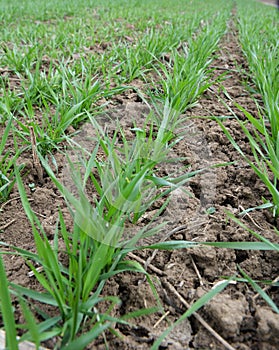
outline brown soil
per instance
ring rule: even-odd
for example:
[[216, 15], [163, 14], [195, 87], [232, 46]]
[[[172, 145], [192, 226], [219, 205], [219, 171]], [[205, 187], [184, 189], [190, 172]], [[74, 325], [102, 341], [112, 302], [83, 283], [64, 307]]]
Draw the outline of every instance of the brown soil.
[[[174, 191], [169, 205], [161, 219], [170, 222], [155, 240], [163, 240], [167, 237], [172, 240], [205, 241], [249, 241], [253, 239], [249, 233], [232, 222], [227, 220], [226, 211], [238, 214], [244, 209], [262, 204], [261, 197], [269, 197], [265, 188], [229, 142], [215, 121], [207, 118], [194, 118], [189, 121], [189, 135], [174, 148], [172, 156], [185, 157], [192, 170], [217, 163], [234, 162], [233, 164], [210, 170], [192, 179], [185, 187], [193, 196], [188, 198], [182, 191]], [[108, 335], [108, 343], [111, 349], [148, 349], [169, 324], [179, 318], [187, 308], [185, 303], [191, 304], [200, 297], [225, 276], [239, 275], [238, 265], [254, 280], [273, 280], [278, 277], [278, 254], [262, 251], [243, 251], [209, 248], [165, 252], [140, 251], [136, 253], [134, 258], [146, 264], [147, 269], [155, 283], [166, 317], [160, 321], [162, 314], [155, 314], [134, 320], [134, 326], [116, 326], [117, 330], [124, 337], [121, 339]], [[199, 311], [199, 315], [227, 342], [235, 349], [273, 350], [278, 349], [279, 323], [279, 315], [275, 314], [247, 283], [238, 282], [231, 285], [216, 298]], [[238, 72], [238, 67], [247, 67], [236, 39], [236, 34], [233, 27], [221, 42], [221, 49], [213, 64], [218, 74], [228, 73], [222, 84], [228, 93], [220, 92], [220, 84], [215, 84], [186, 115], [191, 117], [218, 116], [227, 116], [231, 115], [223, 101], [241, 117], [241, 114], [227, 97], [228, 95], [254, 115], [257, 115], [257, 107], [242, 83], [243, 78]], [[19, 162], [25, 162], [28, 173], [24, 179], [30, 202], [51, 240], [57, 217], [58, 208], [62, 208], [70, 226], [70, 219], [63, 199], [49, 178], [44, 177], [44, 184], [39, 184], [30, 153], [26, 152]], [[148, 283], [141, 275], [125, 273], [110, 280], [104, 291], [107, 295], [117, 295], [123, 302], [115, 312], [117, 316], [144, 307], [149, 307], [155, 304], [155, 299]], [[16, 187], [8, 202], [1, 206], [0, 240], [10, 244], [34, 250], [34, 243], [31, 229], [22, 207]], [[223, 344], [202, 325], [198, 318], [193, 316], [181, 323], [162, 343], [161, 349], [225, 349], [230, 347]], [[128, 134], [134, 118], [140, 126], [143, 117], [150, 111], [140, 100], [136, 93], [129, 91], [112, 100], [107, 112], [111, 117], [119, 119], [120, 123]], [[31, 288], [38, 288], [34, 277], [28, 277], [29, 268], [21, 258], [13, 255], [4, 257], [9, 280]], [[274, 223], [269, 212], [253, 211], [241, 219], [246, 225], [272, 241], [276, 240], [273, 230]], [[249, 144], [242, 134], [236, 121], [228, 118], [226, 125], [238, 143], [246, 153], [250, 153]], [[65, 157], [56, 153], [60, 179], [65, 178]], [[278, 288], [271, 288], [266, 291], [278, 305], [279, 301]], [[96, 349], [106, 349], [101, 337], [91, 348]], [[114, 130], [114, 123], [107, 123], [108, 130]], [[184, 164], [179, 164], [175, 169], [178, 173]], [[210, 214], [206, 211], [210, 208], [214, 208], [215, 212]], [[30, 190], [30, 184], [35, 184], [35, 191]], [[169, 172], [174, 169], [167, 167], [163, 170]], [[49, 341], [46, 345], [50, 348], [54, 345]], [[180, 227], [174, 234], [169, 232]]]
[[277, 1], [275, 0], [261, 0], [259, 1], [268, 5], [276, 7], [277, 5]]

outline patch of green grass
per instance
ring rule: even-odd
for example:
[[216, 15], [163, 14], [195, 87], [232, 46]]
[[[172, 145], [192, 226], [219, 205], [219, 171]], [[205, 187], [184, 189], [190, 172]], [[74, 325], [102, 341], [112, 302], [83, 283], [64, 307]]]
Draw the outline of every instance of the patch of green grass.
[[241, 120], [231, 111], [235, 116], [242, 130], [244, 135], [248, 138], [253, 156], [252, 160], [243, 152], [228, 130], [221, 121], [217, 119], [218, 122], [225, 134], [236, 149], [244, 158], [267, 188], [272, 198], [272, 202], [263, 198], [263, 205], [255, 208], [247, 208], [246, 212], [255, 209], [271, 208], [273, 215], [276, 219], [279, 214], [279, 192], [278, 188], [279, 172], [279, 155], [276, 150], [277, 146], [275, 147], [271, 133], [267, 126], [266, 119], [259, 112], [259, 119], [253, 116], [241, 106], [237, 105], [238, 108], [243, 112], [247, 119], [253, 127], [253, 131], [250, 131], [246, 121]]
[[[278, 33], [278, 14], [276, 9], [259, 4], [252, 7], [250, 3], [245, 2], [238, 2], [238, 15], [239, 17], [238, 26], [240, 33], [239, 37], [243, 52], [246, 57], [249, 69], [248, 74], [250, 78], [255, 85], [257, 90], [261, 95], [264, 105], [263, 114], [267, 117], [270, 124], [271, 134], [271, 139], [274, 145], [274, 150], [278, 155], [279, 113], [279, 86], [278, 82], [279, 78], [279, 61], [278, 52], [279, 48]], [[258, 15], [264, 10], [265, 16]]]
[[183, 43], [181, 48], [172, 50], [170, 57], [170, 62], [167, 64], [161, 62], [157, 62], [156, 67], [157, 74], [160, 78], [158, 83], [154, 84], [160, 88], [155, 88], [155, 93], [151, 92], [151, 94], [164, 103], [167, 101], [171, 108], [181, 113], [195, 105], [199, 97], [215, 82], [211, 75], [212, 72], [209, 66], [213, 59], [213, 54], [217, 49], [219, 40], [225, 32], [226, 28], [226, 21], [229, 14], [228, 9], [223, 14], [212, 22], [214, 23], [206, 22], [203, 29], [196, 34], [194, 38], [189, 38], [187, 42]]

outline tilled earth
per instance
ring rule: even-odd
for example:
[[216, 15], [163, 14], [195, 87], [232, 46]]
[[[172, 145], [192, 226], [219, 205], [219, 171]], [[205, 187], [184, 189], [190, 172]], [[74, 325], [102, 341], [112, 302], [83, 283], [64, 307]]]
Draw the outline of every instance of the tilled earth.
[[[253, 172], [230, 143], [214, 119], [194, 117], [230, 116], [229, 106], [240, 118], [243, 114], [235, 107], [233, 101], [237, 102], [252, 114], [257, 116], [257, 107], [244, 85], [244, 77], [238, 72], [247, 67], [237, 41], [237, 32], [231, 22], [230, 29], [220, 44], [220, 50], [212, 64], [216, 69], [216, 78], [226, 73], [223, 80], [210, 88], [195, 107], [187, 111], [185, 116], [193, 117], [187, 120], [188, 131], [185, 138], [173, 149], [171, 156], [187, 158], [174, 167], [178, 173], [185, 164], [190, 164], [192, 170], [227, 162], [232, 164], [216, 168], [211, 168], [200, 175], [190, 179], [185, 188], [191, 196], [186, 196], [183, 191], [174, 190], [168, 207], [159, 219], [170, 222], [153, 241], [166, 239], [196, 241], [253, 241], [252, 235], [227, 218], [226, 211], [237, 215], [245, 209], [260, 205], [262, 197], [269, 198], [269, 194]], [[254, 280], [275, 280], [278, 276], [279, 254], [262, 251], [240, 251], [207, 247], [164, 252], [140, 251], [129, 257], [140, 261], [147, 269], [155, 283], [165, 314], [155, 314], [135, 319], [132, 326], [115, 326], [122, 336], [121, 340], [108, 334], [107, 340], [111, 349], [149, 349], [154, 341], [168, 326], [182, 315], [190, 305], [226, 276], [236, 275], [240, 277], [238, 265]], [[161, 345], [160, 349], [239, 349], [272, 350], [278, 349], [279, 318], [247, 283], [237, 282], [228, 287], [195, 315], [179, 324]], [[18, 162], [26, 164], [28, 172], [24, 179], [30, 202], [51, 240], [57, 218], [58, 208], [62, 209], [70, 228], [71, 220], [62, 197], [49, 178], [45, 175], [43, 183], [39, 183], [30, 153], [25, 153]], [[155, 305], [156, 301], [149, 285], [142, 275], [125, 273], [110, 279], [103, 293], [107, 295], [117, 295], [123, 302], [114, 312], [116, 316], [123, 315], [134, 310]], [[33, 235], [15, 187], [8, 202], [1, 206], [0, 241], [34, 251]], [[139, 127], [150, 110], [132, 89], [111, 100], [106, 110], [112, 121], [117, 118], [128, 136], [135, 119]], [[268, 211], [254, 211], [240, 218], [246, 225], [272, 241], [277, 241], [273, 229], [277, 225]], [[11, 255], [4, 257], [9, 280], [31, 288], [39, 289], [34, 277], [28, 277], [29, 268], [20, 257]], [[227, 119], [225, 124], [241, 148], [249, 155], [249, 144], [234, 119]], [[56, 154], [60, 179], [65, 180], [67, 175], [64, 156]], [[273, 287], [266, 290], [275, 303], [279, 304], [278, 288]], [[106, 349], [101, 337], [89, 349]], [[115, 123], [106, 118], [106, 130], [115, 131]], [[174, 169], [167, 165], [161, 171], [170, 173]], [[80, 136], [76, 140], [86, 146], [86, 141]], [[47, 342], [46, 347], [53, 348], [53, 342]], [[35, 191], [31, 190], [29, 184], [35, 184]], [[135, 84], [138, 88], [142, 83], [136, 80]], [[260, 105], [260, 96], [254, 96]], [[18, 311], [19, 322], [23, 318]]]

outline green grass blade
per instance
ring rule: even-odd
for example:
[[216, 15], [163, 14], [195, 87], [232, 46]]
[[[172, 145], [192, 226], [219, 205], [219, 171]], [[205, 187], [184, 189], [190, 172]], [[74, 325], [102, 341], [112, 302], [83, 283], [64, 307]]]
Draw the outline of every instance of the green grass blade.
[[82, 335], [78, 338], [71, 342], [67, 345], [62, 347], [61, 350], [72, 350], [83, 349], [96, 338], [107, 329], [113, 325], [109, 323], [104, 324], [96, 323], [92, 329], [88, 332]]
[[150, 349], [151, 350], [158, 350], [160, 346], [160, 345], [164, 339], [177, 325], [197, 311], [207, 303], [215, 296], [219, 294], [222, 290], [226, 288], [229, 283], [231, 282], [232, 278], [231, 279], [224, 281], [223, 281], [216, 286], [214, 287], [208, 292], [196, 301], [181, 317], [162, 333], [162, 334], [154, 343]]
[[[59, 336], [61, 333], [61, 329], [58, 325], [60, 321], [61, 323], [61, 318], [60, 316], [57, 316], [50, 318], [36, 325], [38, 333], [39, 333], [39, 340], [40, 342], [45, 341], [56, 336]], [[25, 340], [32, 341], [32, 336], [29, 330], [28, 332], [21, 336], [20, 338], [20, 342], [25, 341]]]
[[261, 235], [254, 231], [249, 228], [238, 219], [231, 213], [230, 212], [226, 212], [227, 215], [235, 222], [241, 227], [243, 228], [250, 233], [260, 241], [264, 242], [266, 245], [270, 247], [270, 250], [279, 251], [279, 249], [278, 244], [273, 243]]
[[279, 313], [279, 309], [277, 306], [264, 290], [254, 281], [238, 266], [239, 269], [241, 273], [247, 280], [255, 290], [268, 304], [278, 315]]
[[8, 286], [8, 282], [3, 263], [2, 257], [0, 254], [0, 294], [1, 308], [6, 334], [6, 345], [7, 349], [18, 350], [18, 346], [16, 328], [12, 305]]
[[[268, 241], [258, 242], [200, 242], [182, 241], [176, 240], [178, 241], [171, 241], [161, 242], [140, 248], [166, 250], [186, 249], [193, 248], [199, 246], [212, 246], [218, 248], [223, 248], [241, 250], [279, 250], [279, 244], [272, 243]], [[261, 236], [261, 241], [263, 238]]]
[[25, 296], [31, 299], [38, 301], [38, 302], [46, 304], [57, 307], [58, 305], [53, 296], [48, 293], [37, 292], [37, 291], [31, 289], [12, 283], [11, 282], [11, 287], [20, 295]]
[[30, 310], [27, 306], [24, 300], [21, 297], [20, 302], [20, 303], [23, 315], [25, 319], [27, 328], [29, 331], [30, 335], [30, 339], [36, 346], [36, 348], [39, 348], [40, 342], [40, 332], [38, 328], [38, 325], [36, 324], [34, 316]]
[[254, 250], [258, 251], [259, 250], [263, 250], [267, 251], [270, 250], [274, 251], [279, 249], [279, 244], [276, 244], [268, 242], [200, 242], [201, 245], [217, 247], [218, 248], [223, 248], [239, 250]]
[[7, 124], [3, 134], [1, 138], [0, 149], [0, 154], [1, 156], [3, 152], [6, 145], [7, 139], [12, 125], [13, 117], [10, 117]]

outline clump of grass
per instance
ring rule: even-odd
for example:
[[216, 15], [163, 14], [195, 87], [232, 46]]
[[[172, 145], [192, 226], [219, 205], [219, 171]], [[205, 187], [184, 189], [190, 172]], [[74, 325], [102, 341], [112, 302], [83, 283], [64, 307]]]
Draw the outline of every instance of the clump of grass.
[[[148, 225], [132, 235], [127, 234], [126, 221], [136, 223], [145, 211], [159, 198], [163, 197], [186, 180], [187, 175], [173, 182], [169, 178], [162, 179], [155, 175], [154, 167], [166, 157], [167, 144], [162, 131], [157, 133], [157, 139], [152, 132], [147, 136], [144, 130], [135, 128], [136, 138], [130, 145], [122, 131], [118, 130], [122, 136], [121, 147], [116, 144], [116, 132], [111, 141], [105, 134], [93, 119], [92, 121], [97, 130], [97, 146], [88, 161], [80, 166], [85, 166], [83, 179], [75, 166], [72, 175], [78, 190], [78, 199], [58, 181], [42, 155], [41, 161], [50, 176], [69, 204], [73, 216], [74, 224], [72, 232], [67, 231], [63, 217], [60, 213], [53, 245], [51, 245], [42, 226], [30, 207], [19, 172], [15, 171], [23, 206], [32, 226], [36, 250], [34, 254], [24, 250], [12, 247], [25, 258], [35, 276], [46, 292], [41, 294], [23, 287], [11, 285], [20, 297], [28, 297], [58, 307], [59, 316], [47, 318], [44, 330], [40, 333], [39, 341], [43, 341], [54, 335], [59, 336], [61, 348], [70, 349], [81, 344], [87, 344], [112, 326], [114, 322], [124, 322], [124, 320], [110, 317], [109, 313], [119, 302], [117, 297], [101, 296], [102, 290], [107, 280], [115, 274], [127, 271], [132, 271], [146, 274], [143, 268], [136, 262], [127, 261], [124, 259], [129, 251], [135, 248], [137, 242], [144, 237], [157, 233], [162, 225], [155, 227]], [[90, 178], [99, 196], [93, 207], [86, 195], [85, 186]], [[68, 262], [62, 263], [59, 258], [59, 243], [62, 239]], [[110, 305], [105, 313], [98, 312], [98, 304], [105, 301]], [[99, 146], [106, 157], [105, 163], [95, 159]], [[139, 310], [139, 315], [155, 311], [154, 307], [150, 310]], [[29, 331], [22, 339], [32, 339], [32, 335]], [[168, 188], [158, 194], [155, 190], [161, 187]], [[44, 269], [41, 273], [36, 269], [37, 263]], [[93, 176], [92, 167], [97, 169], [98, 176]], [[86, 334], [79, 337], [80, 333], [86, 330]]]
[[21, 73], [25, 71], [26, 68], [30, 68], [34, 63], [36, 55], [37, 51], [36, 53], [37, 48], [35, 46], [31, 47], [26, 47], [26, 48], [23, 53], [15, 44], [11, 49], [8, 45], [2, 45], [2, 50], [3, 50], [5, 54], [3, 58], [4, 64], [10, 67], [10, 69], [17, 73]]
[[[112, 318], [109, 313], [119, 302], [117, 297], [105, 296], [101, 295], [104, 286], [108, 279], [116, 274], [130, 271], [147, 274], [138, 262], [124, 260], [129, 252], [137, 248], [137, 243], [145, 237], [155, 235], [166, 223], [156, 224], [155, 220], [168, 204], [167, 195], [173, 190], [181, 186], [198, 172], [185, 173], [177, 178], [172, 175], [161, 177], [157, 175], [156, 170], [160, 163], [167, 160], [170, 148], [178, 142], [175, 130], [180, 121], [177, 114], [171, 114], [167, 108], [162, 118], [154, 120], [154, 114], [149, 115], [143, 128], [134, 127], [135, 139], [129, 142], [120, 126], [110, 139], [93, 117], [88, 114], [96, 131], [96, 146], [88, 159], [80, 159], [77, 165], [70, 163], [72, 177], [77, 189], [77, 197], [70, 192], [57, 178], [43, 156], [39, 154], [41, 162], [56, 186], [64, 196], [69, 205], [74, 223], [72, 231], [68, 232], [62, 215], [60, 212], [53, 245], [51, 244], [41, 224], [30, 207], [19, 172], [15, 172], [23, 206], [32, 226], [36, 248], [36, 254], [12, 246], [12, 248], [25, 258], [38, 282], [44, 287], [45, 293], [41, 294], [23, 287], [11, 285], [21, 298], [26, 297], [57, 307], [59, 316], [47, 318], [44, 330], [40, 334], [39, 341], [45, 340], [54, 335], [59, 336], [61, 348], [70, 349], [81, 344], [86, 345], [106, 330], [112, 327], [114, 322], [128, 322], [121, 318]], [[159, 198], [165, 201], [150, 223], [141, 228], [135, 226], [142, 216]], [[86, 186], [90, 181], [98, 196], [92, 201], [86, 194]], [[59, 258], [59, 244], [62, 240], [68, 263], [62, 263]], [[162, 306], [158, 305], [154, 308], [139, 310], [137, 316], [160, 310]], [[98, 312], [98, 303], [108, 302], [108, 309], [103, 313]], [[22, 339], [32, 339], [32, 335], [29, 331]], [[96, 156], [101, 152], [105, 156], [101, 160]], [[42, 268], [42, 272], [37, 270], [38, 263]], [[147, 133], [147, 123], [150, 127]], [[127, 227], [132, 224], [132, 230]], [[86, 333], [80, 336], [81, 332]]]
[[[131, 248], [125, 249], [119, 243], [125, 229], [122, 216], [126, 216], [124, 211], [128, 206], [123, 204], [121, 214], [106, 217], [97, 215], [102, 207], [102, 198], [96, 205], [96, 210], [94, 210], [86, 197], [84, 189], [77, 176], [73, 174], [79, 191], [79, 199], [77, 199], [58, 181], [43, 157], [40, 158], [42, 162], [53, 180], [71, 205], [74, 222], [73, 230], [68, 233], [62, 213], [60, 213], [53, 244], [51, 244], [41, 224], [32, 210], [28, 201], [21, 178], [17, 170], [16, 173], [18, 186], [24, 208], [32, 226], [36, 248], [36, 254], [16, 247], [10, 247], [25, 258], [35, 277], [45, 290], [44, 294], [16, 285], [11, 285], [16, 294], [22, 298], [27, 297], [37, 301], [57, 307], [60, 315], [53, 317], [46, 316], [46, 321], [39, 325], [41, 330], [38, 340], [42, 342], [54, 336], [59, 337], [59, 347], [65, 349], [83, 348], [106, 330], [112, 327], [115, 322], [128, 322], [123, 319], [114, 318], [110, 316], [110, 312], [120, 302], [117, 297], [101, 295], [102, 289], [109, 278], [118, 273], [130, 271], [146, 274], [143, 268], [136, 262], [123, 260]], [[59, 256], [60, 251], [59, 244], [63, 242], [63, 250], [67, 257], [67, 263], [61, 263]], [[139, 310], [138, 315], [144, 315], [158, 310], [157, 305], [154, 309]], [[98, 311], [98, 305], [103, 303], [109, 304], [108, 309], [102, 313]], [[33, 339], [33, 334], [27, 331], [20, 340]], [[124, 200], [131, 206], [131, 194]], [[42, 271], [36, 270], [39, 263]], [[138, 233], [137, 239], [143, 236]], [[126, 314], [125, 319], [130, 318]]]
[[271, 136], [275, 146], [278, 144], [279, 123], [279, 98], [278, 75], [279, 64], [278, 51], [279, 47], [278, 40], [278, 27], [277, 29], [278, 15], [276, 9], [272, 8], [265, 8], [265, 16], [258, 16], [263, 9], [262, 4], [251, 6], [251, 4], [246, 2], [239, 2], [238, 26], [239, 30], [239, 38], [243, 51], [248, 63], [249, 70], [246, 72], [255, 85], [253, 88], [260, 92], [264, 105], [264, 110], [263, 114], [267, 117], [270, 124]]
[[[253, 133], [249, 132], [245, 122], [238, 121], [245, 135], [248, 137], [253, 154], [254, 162], [247, 160], [250, 165], [264, 184], [265, 184], [272, 197], [272, 202], [268, 201], [263, 197], [263, 208], [271, 208], [275, 219], [279, 214], [279, 193], [278, 189], [279, 163], [279, 97], [278, 74], [279, 63], [278, 54], [278, 45], [276, 25], [274, 27], [274, 20], [277, 21], [277, 12], [273, 9], [267, 9], [267, 15], [269, 19], [258, 16], [255, 15], [255, 8], [250, 7], [248, 3], [240, 4], [239, 19], [238, 25], [240, 32], [240, 40], [243, 51], [247, 59], [249, 70], [247, 73], [256, 86], [256, 90], [260, 92], [264, 105], [260, 110], [258, 118], [253, 116], [242, 107], [238, 106], [245, 115], [247, 119], [253, 127]], [[257, 13], [261, 10], [259, 5]], [[248, 17], [247, 12], [250, 14]], [[255, 22], [258, 17], [260, 18]]]
[[167, 65], [158, 61], [156, 71], [160, 78], [159, 84], [160, 88], [155, 90], [154, 96], [165, 104], [166, 101], [172, 109], [182, 113], [188, 108], [193, 107], [197, 101], [199, 96], [207, 90], [213, 83], [211, 76], [211, 70], [209, 66], [213, 58], [212, 54], [217, 48], [218, 43], [226, 28], [225, 22], [228, 15], [225, 11], [225, 14], [219, 18], [212, 24], [207, 23], [202, 31], [198, 34], [196, 38], [190, 38], [182, 47], [181, 51], [173, 50], [170, 61]]
[[[105, 240], [106, 244], [115, 245], [109, 240], [113, 238], [118, 245], [127, 220], [133, 224], [137, 223], [144, 213], [158, 200], [166, 197], [173, 190], [181, 186], [201, 170], [194, 172], [187, 172], [185, 167], [185, 172], [181, 169], [182, 175], [176, 178], [174, 173], [164, 177], [159, 177], [157, 167], [162, 163], [168, 161], [168, 152], [179, 140], [174, 131], [180, 122], [166, 113], [159, 123], [154, 121], [154, 114], [150, 113], [141, 129], [136, 126], [132, 129], [135, 138], [131, 141], [127, 139], [123, 130], [119, 126], [110, 138], [92, 116], [90, 119], [95, 130], [95, 139], [91, 141], [96, 144], [88, 159], [81, 159], [76, 163], [70, 165], [73, 178], [82, 202], [85, 207], [80, 207], [79, 202], [72, 201], [72, 197], [66, 190], [69, 202], [73, 204], [82, 226], [84, 221], [90, 230], [90, 235], [99, 240]], [[94, 201], [95, 208], [93, 209], [85, 194], [85, 189], [88, 181], [92, 184], [98, 195], [98, 199]], [[107, 234], [107, 228], [116, 228], [118, 225], [121, 229], [118, 234]], [[142, 230], [139, 235], [133, 234], [133, 245], [143, 234]], [[52, 176], [56, 185], [63, 193], [63, 186]], [[82, 179], [79, 173], [80, 166], [84, 175]], [[100, 158], [96, 155], [100, 153], [104, 155]], [[146, 127], [149, 123], [148, 133]], [[161, 211], [165, 208], [164, 204]], [[172, 160], [179, 161], [179, 159]]]
[[235, 148], [243, 157], [265, 185], [272, 197], [272, 201], [263, 198], [263, 205], [255, 208], [248, 208], [245, 212], [255, 209], [271, 208], [275, 220], [279, 214], [279, 192], [278, 188], [279, 172], [279, 159], [277, 149], [277, 144], [275, 144], [271, 132], [263, 115], [259, 114], [259, 119], [253, 116], [240, 105], [236, 104], [237, 107], [243, 112], [253, 129], [250, 132], [246, 121], [241, 121], [231, 109], [231, 111], [234, 115], [243, 131], [244, 135], [248, 138], [253, 156], [253, 160], [250, 159], [241, 149], [221, 120], [217, 118], [217, 121], [228, 138]]

